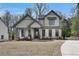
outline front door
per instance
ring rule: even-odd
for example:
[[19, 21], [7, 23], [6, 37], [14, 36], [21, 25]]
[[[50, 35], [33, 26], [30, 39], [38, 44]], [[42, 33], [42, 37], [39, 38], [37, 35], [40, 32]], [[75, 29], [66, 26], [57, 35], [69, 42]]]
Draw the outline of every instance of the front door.
[[39, 29], [38, 28], [34, 28], [34, 38], [39, 38]]

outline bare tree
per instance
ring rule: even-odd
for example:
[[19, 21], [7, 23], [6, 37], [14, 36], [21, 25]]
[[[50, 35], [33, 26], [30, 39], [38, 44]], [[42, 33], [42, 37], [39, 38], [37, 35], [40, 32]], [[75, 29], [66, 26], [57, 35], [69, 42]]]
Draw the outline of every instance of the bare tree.
[[44, 3], [38, 3], [34, 4], [34, 12], [35, 18], [38, 18], [43, 16], [47, 13], [48, 9], [48, 5]]
[[[8, 33], [10, 33], [9, 28], [10, 30], [10, 25], [11, 15], [9, 11], [6, 11], [6, 12], [3, 17], [3, 20], [6, 25], [8, 28]], [[10, 36], [10, 35], [9, 34], [9, 36]]]
[[25, 14], [30, 14], [28, 15], [32, 16], [32, 8], [26, 8], [25, 10]]
[[11, 15], [9, 11], [6, 11], [4, 15], [3, 16], [3, 20], [6, 25], [7, 25], [8, 28], [9, 26], [9, 22], [11, 19]]

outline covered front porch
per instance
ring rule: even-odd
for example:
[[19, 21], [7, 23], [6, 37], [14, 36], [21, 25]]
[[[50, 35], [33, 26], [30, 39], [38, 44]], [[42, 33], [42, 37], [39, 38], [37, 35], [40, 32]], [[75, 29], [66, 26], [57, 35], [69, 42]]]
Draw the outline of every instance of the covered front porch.
[[40, 28], [33, 28], [27, 29], [23, 28], [20, 28], [16, 31], [18, 32], [17, 35], [20, 39], [25, 38], [37, 39], [41, 39], [42, 37], [42, 29]]
[[17, 31], [18, 29], [18, 34], [19, 38], [26, 38], [37, 39], [41, 39], [42, 37], [42, 29], [41, 25], [37, 22], [33, 22], [27, 27], [29, 28], [18, 28]]
[[61, 37], [61, 30], [59, 29], [48, 29], [36, 28], [28, 28], [30, 29], [24, 28], [19, 28], [17, 32], [17, 37], [21, 38], [20, 39], [24, 38], [35, 39], [47, 39], [52, 38], [50, 39], [54, 38]]

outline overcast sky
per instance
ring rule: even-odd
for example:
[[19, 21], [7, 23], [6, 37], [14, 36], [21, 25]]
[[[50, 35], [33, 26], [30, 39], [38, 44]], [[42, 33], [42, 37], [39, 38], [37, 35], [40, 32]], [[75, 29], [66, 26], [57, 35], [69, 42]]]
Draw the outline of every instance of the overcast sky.
[[[7, 10], [11, 12], [13, 14], [21, 14], [25, 12], [23, 11], [27, 8], [33, 8], [33, 4], [31, 3], [0, 3], [0, 14], [4, 14], [4, 11]], [[61, 13], [68, 17], [69, 16], [71, 15], [71, 9], [72, 9], [77, 5], [75, 4], [71, 3], [73, 4], [69, 3], [62, 3], [64, 4], [60, 3], [52, 3], [50, 4], [51, 3], [48, 4], [49, 8], [48, 6], [49, 10], [53, 10], [61, 12], [63, 12]]]

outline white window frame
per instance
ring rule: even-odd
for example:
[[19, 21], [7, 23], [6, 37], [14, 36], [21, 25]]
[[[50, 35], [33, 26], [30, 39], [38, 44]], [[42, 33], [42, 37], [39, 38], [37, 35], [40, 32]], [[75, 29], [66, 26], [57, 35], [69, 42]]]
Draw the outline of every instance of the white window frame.
[[[49, 22], [49, 26], [55, 25], [55, 22], [57, 18], [55, 17], [48, 17]], [[56, 19], [51, 19], [54, 18]]]

